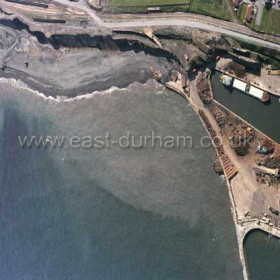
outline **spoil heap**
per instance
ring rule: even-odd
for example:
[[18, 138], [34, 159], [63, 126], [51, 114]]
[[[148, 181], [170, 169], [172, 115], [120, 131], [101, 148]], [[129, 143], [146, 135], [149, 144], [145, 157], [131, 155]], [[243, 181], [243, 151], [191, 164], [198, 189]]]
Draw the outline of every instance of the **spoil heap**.
[[210, 135], [217, 150], [217, 153], [221, 161], [224, 171], [224, 173], [227, 179], [230, 180], [235, 176], [238, 172], [234, 165], [229, 158], [225, 153], [224, 149], [221, 142], [217, 136], [217, 134], [209, 120], [204, 111], [200, 110], [199, 109], [199, 114], [203, 121], [205, 125], [207, 130]]
[[253, 136], [254, 132], [253, 131], [250, 127], [244, 126], [236, 126], [232, 131], [230, 135], [230, 142], [232, 147], [235, 151], [237, 155], [242, 156], [246, 156], [244, 155], [248, 154], [250, 147], [249, 142], [251, 142], [254, 137]]
[[199, 96], [203, 102], [205, 104], [209, 104], [212, 102], [213, 98], [212, 92], [209, 79], [210, 77], [211, 72], [210, 71], [206, 71], [202, 73], [197, 77], [197, 84], [196, 82], [197, 89]]
[[216, 106], [214, 106], [210, 108], [210, 111], [211, 113], [214, 117], [216, 121], [219, 126], [220, 127], [224, 127], [226, 125], [228, 117], [227, 116], [223, 111]]
[[265, 162], [265, 166], [267, 166], [269, 168], [280, 168], [280, 157], [277, 157], [273, 158], [267, 158]]
[[246, 70], [245, 66], [242, 65], [232, 61], [230, 62], [226, 65], [226, 66], [224, 70], [229, 73], [234, 75], [240, 78], [244, 78], [246, 75]]

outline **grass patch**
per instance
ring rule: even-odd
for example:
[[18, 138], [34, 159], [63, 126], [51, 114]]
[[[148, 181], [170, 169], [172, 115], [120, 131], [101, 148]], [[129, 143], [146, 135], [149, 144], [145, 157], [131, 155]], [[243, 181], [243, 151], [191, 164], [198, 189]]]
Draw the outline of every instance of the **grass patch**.
[[111, 11], [116, 12], [146, 12], [148, 7], [160, 7], [161, 11], [167, 12], [168, 11], [172, 12], [173, 11], [187, 11], [189, 7], [190, 1], [191, 0], [109, 0], [109, 7]]
[[270, 10], [264, 9], [262, 18], [261, 29], [259, 30], [272, 34], [280, 34], [280, 11], [275, 9], [268, 9]]
[[226, 0], [191, 0], [190, 7], [189, 11], [195, 13], [203, 14], [206, 15], [222, 19], [229, 20], [230, 20], [230, 14], [227, 7], [225, 3]]
[[255, 23], [255, 19], [251, 24], [248, 24], [249, 27], [258, 31], [264, 32], [270, 34], [276, 35], [280, 35], [280, 23], [279, 25], [280, 19], [280, 11], [275, 9], [272, 9], [272, 8], [268, 10], [266, 9], [263, 10], [262, 20], [260, 25], [256, 25]]
[[240, 9], [238, 13], [239, 17], [242, 22], [245, 20], [246, 14], [247, 9], [248, 5], [247, 3], [242, 3]]
[[144, 7], [151, 6], [173, 5], [175, 4], [176, 5], [189, 4], [189, 0], [109, 0], [110, 4], [116, 6], [125, 6], [129, 7], [140, 6]]
[[161, 11], [166, 12], [173, 12], [177, 11], [190, 12], [201, 14], [226, 20], [230, 20], [230, 13], [228, 5], [226, 5], [226, 0], [108, 0], [109, 6], [109, 10], [113, 12], [119, 13], [124, 12], [132, 13], [141, 12], [147, 12], [147, 7], [160, 7]]

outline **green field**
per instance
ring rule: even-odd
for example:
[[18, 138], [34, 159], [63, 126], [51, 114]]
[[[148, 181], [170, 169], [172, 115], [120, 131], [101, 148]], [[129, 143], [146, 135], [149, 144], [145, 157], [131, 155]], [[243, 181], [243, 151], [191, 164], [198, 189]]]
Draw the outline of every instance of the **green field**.
[[271, 10], [264, 9], [263, 13], [261, 26], [258, 27], [256, 26], [257, 29], [263, 31], [267, 33], [280, 35], [280, 11], [275, 9], [269, 9]]
[[[246, 23], [248, 26], [255, 30], [271, 34], [280, 35], [280, 11], [272, 8], [268, 10], [264, 9], [262, 17], [262, 20], [260, 25], [256, 25], [255, 23], [255, 19], [253, 19], [251, 23]], [[247, 6], [249, 4], [243, 3], [239, 12], [239, 18], [244, 22]]]
[[190, 12], [202, 14], [210, 16], [227, 20], [230, 20], [230, 15], [228, 7], [226, 4], [226, 0], [191, 0], [191, 2], [189, 10]]
[[132, 6], [141, 7], [153, 6], [170, 5], [175, 5], [173, 4], [180, 5], [184, 5], [189, 4], [190, 0], [109, 0], [110, 4], [116, 6], [127, 6], [134, 7]]
[[228, 8], [226, 4], [226, 0], [108, 0], [110, 10], [113, 12], [146, 12], [148, 7], [160, 7], [162, 11], [181, 11], [197, 13], [228, 20], [230, 19]]
[[178, 11], [187, 11], [189, 7], [190, 1], [191, 0], [109, 0], [109, 7], [111, 11], [116, 12], [146, 12], [148, 7], [160, 7], [161, 11], [171, 11], [169, 12]]
[[246, 13], [248, 5], [247, 3], [242, 3], [241, 7], [239, 11], [239, 17], [242, 22], [245, 20]]

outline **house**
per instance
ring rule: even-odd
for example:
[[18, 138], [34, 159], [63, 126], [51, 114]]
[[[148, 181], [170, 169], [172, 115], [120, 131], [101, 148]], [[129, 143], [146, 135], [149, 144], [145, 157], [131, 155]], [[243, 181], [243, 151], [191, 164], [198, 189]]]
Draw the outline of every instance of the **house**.
[[249, 4], [247, 7], [245, 19], [248, 23], [249, 21], [250, 23], [252, 15], [253, 11], [253, 6], [254, 8], [253, 4]]

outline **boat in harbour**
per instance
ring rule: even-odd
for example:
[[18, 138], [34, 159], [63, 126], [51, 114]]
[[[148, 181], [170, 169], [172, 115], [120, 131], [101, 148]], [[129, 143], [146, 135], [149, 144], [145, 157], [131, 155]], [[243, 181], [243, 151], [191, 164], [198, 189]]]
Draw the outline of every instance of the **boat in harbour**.
[[226, 75], [221, 75], [220, 80], [226, 87], [228, 87], [232, 86], [234, 78], [230, 76]]
[[236, 78], [226, 75], [222, 74], [224, 75], [221, 75], [220, 80], [226, 87], [232, 87], [243, 92], [244, 93], [253, 97], [261, 101], [261, 102], [265, 102], [269, 101], [270, 98], [268, 93], [265, 91], [248, 83]]

